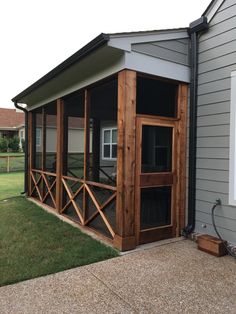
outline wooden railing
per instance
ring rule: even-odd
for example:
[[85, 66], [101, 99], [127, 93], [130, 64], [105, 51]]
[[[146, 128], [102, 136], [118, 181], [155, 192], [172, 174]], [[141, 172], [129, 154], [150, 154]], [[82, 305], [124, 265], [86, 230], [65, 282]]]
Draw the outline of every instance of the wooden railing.
[[43, 203], [47, 203], [48, 199], [50, 202], [52, 207], [56, 208], [56, 196], [54, 192], [53, 194], [53, 189], [57, 188], [56, 187], [56, 175], [55, 173], [39, 170], [33, 169], [30, 171], [31, 183], [31, 191], [30, 196], [37, 197], [38, 195], [39, 200]]
[[[114, 227], [104, 212], [111, 203], [116, 200], [116, 187], [101, 183], [88, 181], [72, 177], [66, 176], [62, 176], [62, 183], [68, 199], [61, 211], [63, 213], [72, 205], [79, 219], [79, 223], [84, 226], [88, 225], [99, 215], [100, 215], [110, 234], [113, 239], [115, 235]], [[92, 214], [89, 214], [88, 205], [89, 200], [90, 202], [91, 200], [96, 209]], [[109, 196], [103, 199], [97, 196], [105, 191], [109, 191]], [[80, 206], [76, 200], [79, 195], [82, 200], [82, 206]], [[102, 190], [96, 194], [93, 190], [97, 188]]]

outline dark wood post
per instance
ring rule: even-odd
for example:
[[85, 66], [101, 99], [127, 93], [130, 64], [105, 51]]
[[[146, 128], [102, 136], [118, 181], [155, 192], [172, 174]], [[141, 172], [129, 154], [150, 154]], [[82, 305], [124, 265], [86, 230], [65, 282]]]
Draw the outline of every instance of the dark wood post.
[[128, 70], [124, 70], [118, 74], [118, 136], [117, 159], [117, 191], [116, 214], [116, 229], [117, 231], [114, 240], [114, 245], [122, 251], [133, 249], [136, 245], [135, 238], [135, 164], [135, 139], [136, 135], [135, 128], [136, 106], [136, 72]]
[[186, 190], [186, 152], [187, 130], [187, 114], [188, 92], [188, 85], [183, 83], [179, 84], [178, 91], [178, 116], [179, 120], [178, 129], [178, 140], [177, 163], [178, 167], [177, 168], [177, 176], [179, 179], [179, 183], [177, 189], [177, 212], [177, 225], [176, 236], [180, 236], [180, 231], [184, 228], [185, 224]]
[[[84, 107], [84, 179], [85, 183], [89, 179], [90, 159], [90, 94], [88, 90], [86, 88], [85, 92]], [[84, 223], [87, 218], [88, 197], [86, 189], [84, 184], [83, 197], [83, 219], [84, 219], [82, 223], [84, 226]]]
[[64, 102], [62, 99], [58, 99], [57, 102], [57, 139], [56, 170], [56, 209], [59, 214], [62, 208], [62, 184], [63, 164], [64, 144], [64, 122], [63, 124], [64, 118]]
[[35, 158], [33, 151], [33, 140], [34, 142], [33, 136], [35, 133], [35, 129], [33, 133], [33, 114], [32, 112], [28, 112], [28, 196], [31, 196], [32, 192], [32, 184], [31, 173], [33, 165], [33, 158]]

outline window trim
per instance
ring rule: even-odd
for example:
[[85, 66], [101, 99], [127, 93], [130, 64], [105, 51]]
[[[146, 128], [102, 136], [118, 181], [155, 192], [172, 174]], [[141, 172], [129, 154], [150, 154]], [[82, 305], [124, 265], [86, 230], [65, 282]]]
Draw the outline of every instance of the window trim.
[[[102, 160], [116, 161], [117, 160], [117, 156], [116, 158], [111, 157], [112, 155], [112, 146], [115, 145], [117, 146], [117, 140], [116, 143], [113, 143], [112, 140], [112, 131], [115, 130], [117, 131], [117, 127], [104, 127], [106, 128], [102, 128]], [[109, 145], [110, 147], [110, 157], [104, 157], [104, 147], [105, 145]], [[110, 139], [109, 143], [105, 143], [104, 141], [104, 137], [105, 131], [109, 131], [110, 133]]]
[[236, 71], [232, 71], [234, 72], [231, 72], [231, 85], [230, 116], [230, 140], [229, 159], [229, 205], [233, 205], [236, 206], [236, 151], [236, 99]]

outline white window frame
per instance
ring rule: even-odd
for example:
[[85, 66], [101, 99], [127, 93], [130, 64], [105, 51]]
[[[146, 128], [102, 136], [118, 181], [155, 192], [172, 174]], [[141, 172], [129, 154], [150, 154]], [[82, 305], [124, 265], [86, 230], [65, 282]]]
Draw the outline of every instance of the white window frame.
[[[39, 146], [37, 147], [41, 146], [42, 132], [41, 128], [36, 128], [36, 132], [35, 137], [36, 146]], [[37, 131], [39, 131], [39, 135], [37, 138]], [[38, 142], [37, 141], [38, 138]], [[37, 143], [39, 142], [39, 144]]]
[[232, 71], [234, 72], [231, 72], [231, 93], [230, 114], [230, 143], [229, 162], [229, 205], [232, 205], [236, 206], [236, 71]]
[[[108, 160], [113, 161], [117, 160], [117, 158], [113, 158], [111, 157], [112, 155], [112, 147], [114, 144], [117, 145], [117, 140], [116, 143], [113, 143], [112, 140], [112, 131], [115, 130], [117, 131], [117, 127], [112, 127], [110, 128], [102, 128], [102, 159], [104, 160]], [[109, 145], [110, 147], [110, 157], [104, 157], [104, 147], [105, 145]], [[110, 139], [109, 143], [104, 143], [104, 137], [105, 131], [109, 131], [110, 133]]]

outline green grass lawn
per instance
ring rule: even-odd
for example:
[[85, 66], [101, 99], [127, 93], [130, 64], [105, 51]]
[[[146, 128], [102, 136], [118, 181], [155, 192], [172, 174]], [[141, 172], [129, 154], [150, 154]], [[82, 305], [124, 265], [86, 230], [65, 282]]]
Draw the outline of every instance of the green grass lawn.
[[18, 196], [24, 189], [24, 173], [22, 172], [18, 172], [14, 173], [0, 173], [0, 200], [2, 200], [2, 199], [14, 196]]
[[[33, 203], [22, 197], [8, 199], [6, 202], [0, 201], [0, 286], [61, 271], [67, 269], [100, 261], [113, 257], [118, 256], [118, 252], [112, 248], [108, 247], [80, 232], [80, 230], [60, 220], [53, 215], [48, 213]], [[2, 183], [2, 176], [1, 174], [0, 181]]]

